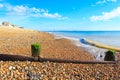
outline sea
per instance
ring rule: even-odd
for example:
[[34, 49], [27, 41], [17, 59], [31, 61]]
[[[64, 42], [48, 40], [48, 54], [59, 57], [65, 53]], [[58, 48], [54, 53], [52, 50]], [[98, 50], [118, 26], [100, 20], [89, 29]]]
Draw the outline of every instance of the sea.
[[93, 41], [106, 45], [116, 47], [120, 47], [120, 31], [51, 31], [51, 33], [53, 33], [55, 35], [68, 38], [71, 39], [78, 40], [76, 41], [80, 40], [79, 41], [84, 38], [85, 38], [89, 40]]
[[82, 47], [96, 58], [96, 60], [100, 61], [104, 61], [105, 51], [106, 53], [107, 49], [104, 49], [100, 48], [90, 45], [82, 43], [81, 44], [81, 39], [84, 39], [85, 38], [91, 41], [94, 41], [104, 45], [115, 47], [120, 48], [120, 31], [50, 31], [50, 33], [54, 34], [56, 38], [65, 38], [70, 39], [75, 41], [76, 43], [75, 45]]

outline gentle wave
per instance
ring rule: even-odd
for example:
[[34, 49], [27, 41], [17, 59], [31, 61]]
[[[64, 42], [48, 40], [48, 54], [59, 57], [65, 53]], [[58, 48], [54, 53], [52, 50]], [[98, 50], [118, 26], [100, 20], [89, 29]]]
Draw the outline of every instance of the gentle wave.
[[[116, 32], [111, 33], [111, 32], [108, 32], [109, 33], [107, 36], [107, 32], [101, 33], [97, 35], [97, 34], [94, 33], [96, 32], [92, 32], [92, 34], [87, 34], [87, 32], [83, 34], [83, 31], [81, 35], [81, 32], [76, 32], [78, 33], [72, 32], [52, 32], [50, 33], [54, 34], [56, 39], [65, 38], [69, 39], [73, 41], [74, 41], [75, 45], [78, 46], [82, 47], [83, 48], [91, 54], [97, 59], [95, 60], [103, 61], [104, 59], [105, 53], [107, 50], [108, 49], [104, 49], [89, 45], [87, 45], [80, 42], [82, 41], [79, 41], [83, 38], [86, 38], [92, 40], [92, 41], [96, 41], [106, 45], [116, 47], [120, 47], [120, 38], [118, 34], [120, 34], [120, 32], [117, 32], [117, 35], [114, 34], [114, 36], [113, 33], [115, 33]], [[112, 34], [111, 37], [110, 35], [111, 34]]]
[[120, 31], [62, 31], [58, 32], [60, 31], [56, 32], [53, 31], [52, 33], [56, 34], [54, 35], [59, 35], [63, 37], [65, 37], [71, 39], [77, 40], [77, 41], [83, 38], [87, 38], [87, 39], [101, 43], [106, 45], [116, 47], [120, 47]]

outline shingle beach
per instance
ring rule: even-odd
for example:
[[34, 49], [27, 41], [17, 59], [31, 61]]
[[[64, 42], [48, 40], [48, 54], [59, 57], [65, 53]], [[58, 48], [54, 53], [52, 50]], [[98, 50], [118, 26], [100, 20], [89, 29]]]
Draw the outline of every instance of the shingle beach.
[[[2, 61], [1, 59], [0, 64], [0, 80], [119, 80], [120, 78], [120, 65], [119, 63], [115, 64], [84, 64], [66, 63], [48, 62], [50, 61], [45, 62], [23, 61]], [[5, 54], [18, 55], [31, 57], [31, 51], [30, 47], [32, 43], [40, 43], [42, 47], [41, 48], [41, 52], [40, 57], [45, 58], [59, 59], [76, 60], [86, 61], [95, 60], [94, 56], [93, 56], [86, 51], [82, 48], [75, 45], [70, 40], [63, 38], [59, 39], [55, 39], [54, 36], [54, 35], [47, 33], [38, 31], [23, 29], [15, 27], [15, 28], [6, 27], [2, 26], [4, 27], [0, 27], [0, 52], [1, 54]], [[120, 56], [118, 52], [117, 55], [117, 59], [120, 60]]]

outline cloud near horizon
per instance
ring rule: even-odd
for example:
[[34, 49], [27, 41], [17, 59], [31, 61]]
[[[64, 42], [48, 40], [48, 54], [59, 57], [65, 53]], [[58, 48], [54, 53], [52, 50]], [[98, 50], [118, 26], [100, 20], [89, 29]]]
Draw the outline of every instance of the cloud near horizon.
[[4, 14], [12, 16], [11, 15], [23, 16], [32, 17], [45, 18], [49, 18], [61, 20], [68, 19], [68, 17], [64, 17], [58, 13], [57, 12], [55, 13], [49, 13], [49, 11], [45, 9], [41, 9], [33, 7], [31, 7], [23, 5], [18, 5], [14, 6], [9, 4], [0, 4], [0, 8], [4, 11], [6, 11], [6, 13]]
[[117, 2], [117, 0], [98, 0], [100, 1], [96, 2], [96, 4], [103, 4], [109, 2]]
[[102, 12], [102, 15], [98, 16], [94, 16], [90, 17], [91, 21], [97, 21], [104, 20], [108, 20], [118, 17], [120, 17], [120, 7], [117, 7], [117, 8], [109, 12]]
[[95, 3], [98, 4], [103, 4], [109, 2], [117, 2], [117, 0], [101, 0]]

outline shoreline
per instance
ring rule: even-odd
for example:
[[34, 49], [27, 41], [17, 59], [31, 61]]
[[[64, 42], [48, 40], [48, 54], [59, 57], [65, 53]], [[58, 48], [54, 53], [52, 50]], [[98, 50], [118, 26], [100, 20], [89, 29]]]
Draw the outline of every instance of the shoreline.
[[[14, 29], [12, 28], [2, 27], [1, 30], [1, 34], [0, 32], [1, 38], [0, 42], [1, 44], [0, 49], [1, 53], [12, 54], [23, 55], [27, 56], [31, 56], [31, 49], [30, 47], [32, 43], [36, 43], [36, 42], [41, 44], [42, 46], [41, 55], [39, 55], [43, 58], [49, 58], [62, 59], [79, 60], [92, 60], [103, 61], [104, 55], [104, 53], [107, 49], [98, 48], [94, 46], [86, 45], [81, 43], [79, 39], [69, 37], [62, 35], [58, 35], [51, 32], [45, 32], [30, 30], [15, 28]], [[14, 30], [15, 29], [17, 30]]]
[[100, 48], [95, 46], [84, 44], [80, 42], [80, 39], [69, 37], [63, 35], [55, 34], [53, 33], [55, 32], [49, 34], [53, 34], [55, 37], [55, 39], [60, 39], [64, 38], [72, 41], [72, 42], [75, 46], [83, 48], [85, 50], [93, 56], [94, 56], [94, 58], [98, 61], [104, 61], [105, 52], [109, 49]]

